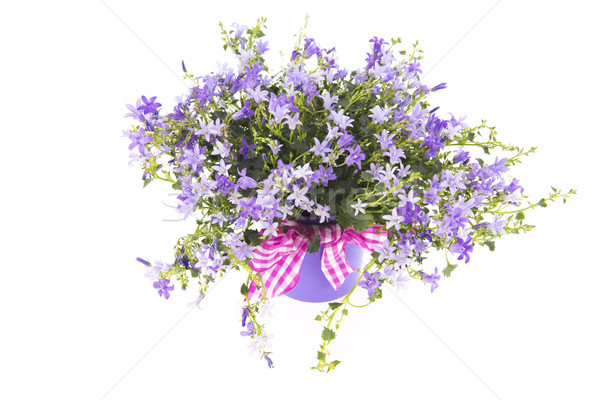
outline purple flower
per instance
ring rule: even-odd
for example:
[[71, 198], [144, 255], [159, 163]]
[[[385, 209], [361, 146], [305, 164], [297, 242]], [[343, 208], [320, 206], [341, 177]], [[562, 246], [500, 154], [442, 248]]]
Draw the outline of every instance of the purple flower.
[[136, 109], [141, 110], [144, 114], [154, 114], [158, 112], [158, 106], [159, 108], [162, 104], [155, 102], [156, 98], [156, 96], [152, 97], [148, 99], [144, 96], [142, 96], [141, 99], [143, 104], [142, 104]]
[[304, 54], [306, 58], [310, 58], [311, 56], [316, 54], [320, 54], [321, 50], [319, 48], [316, 44], [315, 40], [311, 38], [305, 38], [305, 47]]
[[245, 168], [240, 172], [238, 168], [238, 172], [240, 176], [237, 184], [239, 188], [243, 190], [249, 188], [254, 188], [257, 186], [257, 182], [253, 179], [249, 177], [246, 176], [246, 168]]
[[332, 151], [330, 147], [329, 148], [329, 143], [326, 141], [320, 142], [315, 136], [314, 140], [315, 142], [315, 146], [314, 146], [308, 150], [312, 152], [316, 155], [322, 157], [327, 157], [327, 153]]
[[242, 312], [242, 326], [246, 326], [246, 320], [249, 314], [249, 310], [246, 308], [244, 308]]
[[444, 82], [433, 87], [431, 90], [434, 92], [438, 90], [444, 89], [447, 88], [447, 84]]
[[430, 189], [423, 192], [424, 198], [424, 204], [435, 204], [442, 198], [438, 195], [438, 191], [436, 188], [432, 187]]
[[256, 205], [257, 197], [252, 197], [249, 201], [241, 200], [238, 206], [242, 211], [238, 217], [244, 218], [250, 215], [254, 220], [258, 220], [259, 218], [258, 212], [264, 208], [260, 205]]
[[152, 265], [146, 260], [142, 258], [138, 257], [136, 257], [136, 261], [137, 261], [147, 266], [148, 266]]
[[351, 166], [349, 165], [355, 164], [357, 165], [359, 170], [361, 169], [361, 161], [365, 159], [365, 155], [362, 152], [361, 148], [357, 145], [350, 153], [346, 158], [345, 161], [346, 165]]
[[384, 39], [383, 38], [379, 38], [376, 36], [369, 40], [370, 43], [373, 43], [373, 51], [376, 55], [377, 54], [381, 52], [383, 46], [389, 44], [388, 42], [384, 41]]
[[431, 285], [431, 292], [433, 292], [438, 286], [438, 282], [441, 276], [438, 273], [438, 269], [436, 266], [434, 274], [427, 274], [421, 273], [423, 277], [422, 280], [426, 283], [432, 284]]
[[469, 156], [469, 152], [463, 151], [465, 150], [460, 149], [460, 150], [455, 157], [453, 161], [455, 162], [453, 163], [459, 163], [468, 162], [470, 158]]
[[248, 101], [246, 101], [244, 107], [238, 111], [233, 114], [232, 117], [234, 120], [238, 120], [245, 117], [248, 117], [251, 122], [251, 116], [255, 115], [254, 110], [250, 109], [251, 103]]
[[403, 150], [392, 145], [388, 147], [388, 148], [383, 154], [383, 156], [387, 156], [390, 158], [390, 162], [392, 165], [401, 162], [400, 158], [406, 158], [405, 154]]
[[153, 141], [153, 138], [149, 136], [146, 136], [146, 132], [143, 128], [139, 128], [138, 132], [126, 132], [126, 134], [132, 142], [129, 146], [129, 150], [133, 150], [137, 146], [139, 153], [144, 153], [145, 149], [144, 150], [144, 145]]
[[337, 95], [331, 96], [329, 92], [325, 89], [321, 95], [321, 96], [323, 100], [325, 109], [330, 110], [333, 104], [338, 101], [338, 97]]
[[247, 26], [235, 23], [234, 22], [231, 26], [235, 28], [235, 36], [236, 38], [240, 38], [248, 29]]
[[299, 121], [299, 113], [297, 113], [292, 116], [289, 115], [289, 113], [286, 117], [286, 122], [289, 128], [289, 129], [293, 131], [297, 126], [302, 125], [303, 125], [302, 122]]
[[140, 99], [138, 99], [135, 106], [129, 104], [125, 105], [130, 112], [124, 115], [125, 118], [131, 117], [136, 119], [141, 122], [143, 122], [144, 118], [143, 113], [139, 111], [139, 107], [143, 106]]
[[376, 288], [380, 287], [381, 283], [378, 280], [380, 273], [381, 272], [375, 272], [375, 273], [371, 275], [368, 271], [363, 271], [363, 275], [365, 279], [361, 281], [358, 282], [358, 285], [362, 287], [366, 288], [369, 296], [373, 296], [374, 292]]
[[274, 366], [273, 362], [270, 357], [266, 354], [264, 354], [264, 357], [268, 364], [269, 369], [270, 368], [273, 368]]
[[372, 118], [373, 122], [380, 124], [384, 124], [387, 119], [389, 114], [391, 110], [386, 104], [383, 109], [378, 105], [376, 106], [370, 110], [371, 112], [372, 113], [368, 116]]
[[395, 134], [388, 135], [388, 131], [384, 129], [381, 133], [380, 135], [376, 134], [374, 136], [376, 137], [380, 144], [380, 146], [382, 150], [386, 150], [394, 143], [393, 140]]
[[337, 143], [340, 148], [344, 148], [347, 145], [353, 141], [354, 141], [354, 137], [352, 135], [345, 133], [339, 138]]
[[502, 234], [506, 234], [506, 230], [502, 227], [507, 224], [507, 220], [500, 220], [498, 219], [498, 215], [495, 215], [495, 219], [491, 222], [486, 224], [488, 229], [493, 232], [496, 233]]
[[249, 336], [251, 337], [255, 335], [254, 325], [253, 322], [249, 322], [244, 326], [246, 327], [246, 331], [243, 331], [239, 333], [243, 336]]
[[170, 296], [169, 290], [170, 291], [174, 290], [174, 285], [169, 286], [170, 280], [168, 279], [163, 279], [153, 283], [153, 287], [158, 290], [158, 292], [159, 296], [163, 296], [167, 300]]
[[328, 181], [334, 180], [338, 177], [334, 174], [333, 169], [330, 165], [326, 168], [322, 166], [324, 165], [319, 165], [319, 167], [320, 179], [323, 185], [323, 186], [327, 187], [328, 185]]
[[419, 205], [413, 205], [413, 203], [409, 202], [407, 202], [404, 209], [403, 213], [404, 219], [403, 223], [405, 224], [409, 224], [413, 221], [417, 221], [422, 222], [422, 219], [420, 215], [421, 210]]
[[471, 243], [472, 239], [469, 235], [467, 240], [461, 239], [463, 238], [458, 238], [456, 243], [450, 246], [450, 250], [454, 253], [461, 253], [457, 259], [460, 260], [465, 259], [465, 263], [468, 263], [470, 259], [470, 255], [468, 253], [473, 251], [473, 246]]
[[333, 120], [335, 124], [339, 126], [340, 129], [344, 129], [351, 125], [352, 128], [352, 124], [351, 124], [354, 120], [347, 116], [343, 115], [344, 110], [342, 109], [338, 111], [337, 112], [332, 110], [328, 118], [329, 120]]
[[261, 40], [259, 40], [256, 47], [256, 51], [259, 55], [264, 53], [269, 50], [270, 50], [268, 46], [269, 42], [264, 42]]
[[245, 139], [243, 137], [242, 140], [242, 147], [239, 152], [242, 154], [244, 162], [245, 161], [246, 161], [249, 150], [253, 150], [255, 149], [255, 145], [254, 144], [248, 145]]
[[[234, 255], [237, 259], [241, 261], [247, 258], [253, 257], [252, 256], [252, 254], [254, 250], [254, 247], [249, 245], [246, 243], [242, 241], [240, 241], [239, 246], [235, 247], [232, 247], [231, 249]], [[239, 218], [238, 220], [243, 220], [243, 218]]]
[[183, 156], [182, 165], [188, 165], [192, 172], [198, 172], [202, 169], [201, 167], [207, 157], [203, 154], [206, 150], [206, 146], [200, 147], [197, 142], [192, 150], [188, 150], [186, 149]]
[[400, 229], [400, 225], [402, 222], [401, 215], [398, 214], [398, 212], [399, 208], [396, 208], [392, 210], [392, 214], [390, 215], [384, 215], [382, 218], [387, 221], [386, 226], [387, 230], [393, 226], [398, 230]]

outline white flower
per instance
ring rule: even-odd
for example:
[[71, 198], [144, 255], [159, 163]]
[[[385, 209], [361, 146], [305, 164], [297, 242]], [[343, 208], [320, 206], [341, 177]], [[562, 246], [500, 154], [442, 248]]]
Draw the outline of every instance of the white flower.
[[272, 335], [264, 336], [265, 335], [260, 335], [253, 339], [253, 340], [249, 345], [249, 352], [251, 355], [261, 351], [271, 346], [270, 342], [272, 338]]
[[398, 291], [401, 289], [406, 290], [407, 288], [406, 284], [404, 284], [412, 279], [408, 276], [404, 276], [402, 270], [398, 270], [393, 278], [391, 278], [391, 283], [396, 287], [396, 291]]
[[304, 179], [310, 176], [314, 173], [311, 169], [310, 164], [309, 165], [308, 163], [303, 166], [297, 168], [293, 170], [292, 175], [295, 179]]
[[211, 154], [214, 155], [219, 155], [223, 158], [227, 158], [230, 154], [230, 150], [229, 149], [230, 145], [227, 141], [225, 144], [217, 140], [215, 143], [216, 148], [214, 149], [213, 150]]
[[218, 166], [215, 166], [213, 167], [215, 171], [224, 176], [228, 176], [228, 171], [231, 167], [231, 164], [226, 164], [223, 159], [221, 159]]
[[308, 192], [308, 187], [303, 187], [305, 188], [300, 189], [298, 185], [293, 185], [292, 189], [293, 193], [288, 196], [288, 200], [294, 200], [296, 204], [297, 207], [301, 201], [305, 199], [308, 200], [308, 198], [304, 196]]
[[367, 205], [360, 202], [362, 201], [359, 198], [357, 204], [351, 205], [351, 206], [355, 211], [355, 216], [358, 215], [359, 212], [365, 214], [365, 209], [363, 208]]
[[272, 310], [275, 304], [267, 300], [263, 303], [262, 304], [260, 308], [260, 313], [261, 317], [270, 316], [272, 316], [273, 315]]
[[419, 197], [415, 197], [412, 189], [407, 195], [404, 191], [399, 195], [400, 202], [399, 200], [398, 206], [405, 206], [407, 202], [409, 202], [413, 204], [416, 204], [420, 199]]
[[391, 110], [386, 104], [383, 109], [379, 106], [378, 105], [376, 106], [369, 111], [373, 112], [368, 116], [371, 117], [373, 121], [379, 124], [384, 124]]
[[315, 215], [316, 215], [320, 217], [320, 221], [318, 222], [323, 223], [326, 218], [327, 220], [330, 216], [329, 212], [330, 208], [329, 206], [323, 206], [320, 204], [316, 204], [317, 210], [316, 208]]

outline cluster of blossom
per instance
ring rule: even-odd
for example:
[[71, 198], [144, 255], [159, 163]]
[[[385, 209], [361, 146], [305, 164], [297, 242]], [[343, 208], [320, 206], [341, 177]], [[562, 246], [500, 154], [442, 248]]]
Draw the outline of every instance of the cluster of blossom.
[[[197, 77], [184, 73], [195, 85], [179, 99], [171, 113], [164, 113], [155, 97], [141, 97], [135, 105], [128, 105], [129, 115], [137, 124], [124, 134], [130, 139], [131, 160], [142, 165], [144, 184], [156, 179], [167, 181], [178, 191], [178, 209], [184, 217], [196, 217], [197, 231], [179, 240], [173, 264], [147, 264], [159, 294], [168, 299], [173, 276], [186, 288], [190, 277], [198, 278], [202, 298], [209, 285], [232, 268], [248, 270], [250, 280], [260, 287], [260, 281], [248, 266], [254, 248], [262, 239], [276, 233], [282, 222], [308, 216], [360, 230], [375, 224], [386, 228], [389, 239], [377, 249], [370, 267], [358, 285], [365, 288], [370, 298], [376, 298], [384, 281], [401, 288], [410, 277], [424, 281], [434, 291], [438, 286], [438, 268], [430, 274], [419, 269], [430, 249], [446, 249], [468, 263], [475, 243], [491, 246], [497, 236], [529, 229], [506, 207], [519, 204], [524, 197], [518, 181], [507, 176], [508, 168], [529, 152], [496, 141], [493, 129], [483, 124], [473, 128], [451, 115], [444, 120], [427, 101], [430, 94], [447, 86], [442, 83], [429, 89], [420, 79], [419, 49], [398, 52], [404, 57], [398, 59], [392, 49], [401, 42], [393, 39], [392, 45], [377, 36], [371, 39], [364, 68], [350, 72], [338, 65], [335, 50], [320, 47], [314, 39], [305, 36], [303, 46], [295, 48], [283, 72], [270, 76], [263, 55], [270, 49], [262, 34], [263, 20], [253, 28], [235, 24], [231, 31], [222, 30], [225, 43], [239, 61], [237, 66], [220, 65], [219, 72]], [[263, 356], [271, 366], [261, 326], [254, 317], [257, 307], [248, 301], [242, 315], [243, 334], [256, 339]], [[516, 151], [517, 155], [487, 163], [464, 149], [468, 145], [483, 150], [483, 158], [493, 149]], [[487, 131], [489, 139], [477, 142]]]

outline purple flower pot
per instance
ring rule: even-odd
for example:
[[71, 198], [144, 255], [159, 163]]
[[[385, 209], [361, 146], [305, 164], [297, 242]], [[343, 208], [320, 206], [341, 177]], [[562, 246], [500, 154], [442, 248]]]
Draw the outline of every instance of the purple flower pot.
[[[285, 295], [296, 300], [307, 302], [329, 302], [344, 296], [349, 293], [361, 276], [359, 272], [353, 272], [347, 276], [344, 282], [336, 291], [327, 279], [321, 269], [321, 263], [323, 252], [323, 245], [321, 245], [318, 252], [310, 254], [306, 253], [301, 265], [299, 279], [297, 285], [286, 293]], [[347, 244], [346, 249], [346, 257], [349, 264], [355, 269], [362, 267], [362, 260], [365, 250], [359, 246], [351, 244]], [[319, 224], [317, 219], [313, 220], [306, 218], [301, 218], [298, 222], [314, 224]]]

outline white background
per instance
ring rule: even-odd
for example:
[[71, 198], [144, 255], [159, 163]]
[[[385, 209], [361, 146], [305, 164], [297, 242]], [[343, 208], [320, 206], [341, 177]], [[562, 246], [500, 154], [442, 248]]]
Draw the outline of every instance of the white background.
[[[236, 1], [218, 2], [92, 1], [10, 2], [0, 12], [2, 164], [0, 397], [7, 399], [158, 399], [224, 398], [233, 395], [249, 399], [295, 398], [522, 399], [597, 399], [600, 354], [598, 317], [600, 273], [597, 248], [598, 216], [598, 74], [598, 10], [591, 1], [499, 1], [460, 1], [284, 2]], [[514, 172], [534, 201], [548, 192], [550, 186], [580, 191], [567, 205], [557, 204], [526, 214], [535, 231], [498, 241], [495, 253], [477, 247], [469, 265], [462, 265], [432, 294], [416, 281], [396, 299], [388, 290], [376, 305], [351, 311], [331, 349], [340, 366], [327, 376], [313, 371], [321, 327], [313, 318], [322, 307], [279, 298], [267, 326], [273, 338], [275, 369], [269, 370], [264, 361], [247, 354], [247, 339], [240, 336], [240, 275], [231, 274], [215, 287], [199, 309], [186, 314], [195, 295], [177, 290], [168, 302], [157, 296], [135, 256], [169, 260], [175, 240], [189, 231], [188, 223], [163, 221], [171, 216], [169, 189], [156, 182], [142, 190], [140, 170], [128, 166], [128, 140], [123, 137], [125, 105], [143, 95], [157, 95], [163, 104], [172, 108], [174, 98], [186, 89], [178, 78], [182, 58], [191, 72], [200, 75], [216, 69], [216, 61], [222, 59], [217, 22], [253, 24], [259, 16], [266, 16], [274, 69], [279, 66], [277, 53], [284, 49], [286, 59], [307, 11], [311, 17], [307, 33], [324, 47], [336, 46], [341, 64], [352, 70], [362, 64], [370, 37], [402, 37], [407, 44], [419, 40], [425, 56], [422, 62], [426, 84], [449, 83], [431, 99], [445, 111], [467, 116], [472, 124], [484, 118], [498, 127], [502, 141], [540, 148]]]

